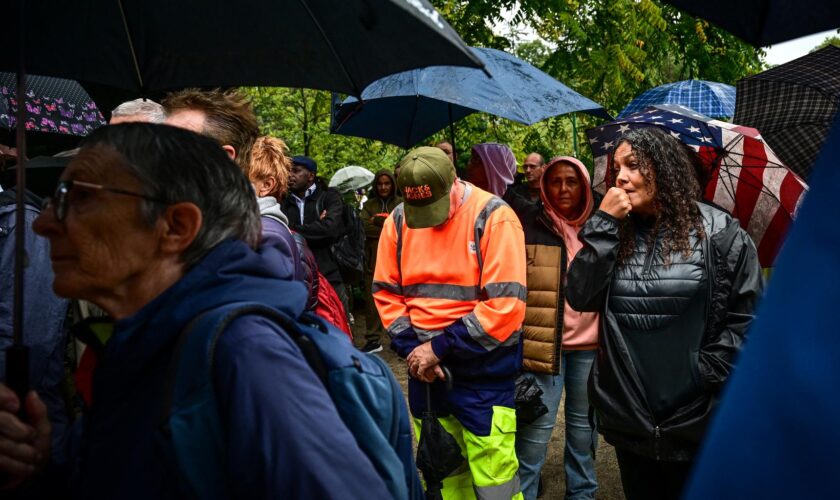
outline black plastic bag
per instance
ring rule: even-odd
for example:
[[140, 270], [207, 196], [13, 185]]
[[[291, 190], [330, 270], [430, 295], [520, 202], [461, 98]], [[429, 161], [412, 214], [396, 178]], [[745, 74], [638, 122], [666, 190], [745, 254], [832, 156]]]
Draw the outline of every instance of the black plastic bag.
[[522, 376], [516, 381], [515, 392], [515, 400], [517, 423], [529, 424], [535, 421], [539, 417], [548, 413], [548, 409], [543, 402], [541, 398], [543, 392], [541, 388], [536, 384], [536, 380], [531, 376]]

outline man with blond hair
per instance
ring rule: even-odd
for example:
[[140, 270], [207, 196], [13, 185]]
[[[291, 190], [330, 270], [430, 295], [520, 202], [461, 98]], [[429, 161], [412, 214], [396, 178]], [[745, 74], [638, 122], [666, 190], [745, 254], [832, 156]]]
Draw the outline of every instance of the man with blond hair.
[[165, 123], [205, 135], [217, 141], [231, 158], [242, 167], [247, 168], [250, 163], [251, 150], [260, 133], [256, 116], [247, 97], [236, 90], [217, 90], [204, 91], [197, 89], [186, 89], [166, 95], [162, 103], [167, 115]]

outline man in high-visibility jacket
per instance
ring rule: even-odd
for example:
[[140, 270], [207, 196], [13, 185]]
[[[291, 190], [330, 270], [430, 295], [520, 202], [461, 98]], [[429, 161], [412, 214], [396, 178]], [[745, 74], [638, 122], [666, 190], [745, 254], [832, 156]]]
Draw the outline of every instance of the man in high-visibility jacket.
[[[515, 213], [498, 197], [456, 178], [454, 165], [439, 148], [422, 147], [409, 152], [400, 163], [400, 173], [397, 183], [405, 199], [385, 221], [380, 239], [373, 285], [374, 298], [384, 325], [391, 338], [391, 348], [408, 361], [409, 373], [409, 403], [419, 435], [419, 418], [426, 408], [425, 383], [431, 383], [432, 407], [445, 429], [456, 438], [466, 459], [464, 465], [443, 481], [443, 498], [521, 498], [514, 443], [516, 424], [514, 405], [514, 383], [521, 364], [520, 328], [524, 318], [526, 269], [523, 230]], [[450, 391], [439, 380], [444, 378], [441, 363], [450, 370], [454, 382]]]

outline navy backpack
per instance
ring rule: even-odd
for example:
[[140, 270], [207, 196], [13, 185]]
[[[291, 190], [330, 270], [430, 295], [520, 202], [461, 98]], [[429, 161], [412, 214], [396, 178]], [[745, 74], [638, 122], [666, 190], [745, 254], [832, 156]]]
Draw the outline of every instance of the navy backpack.
[[270, 319], [280, 326], [296, 342], [310, 366], [324, 384], [343, 420], [395, 499], [423, 499], [422, 487], [417, 473], [412, 450], [411, 424], [401, 389], [388, 365], [377, 356], [363, 353], [355, 348], [344, 333], [313, 314], [305, 313], [296, 321], [279, 311], [261, 303], [238, 302], [229, 304], [203, 313], [191, 321], [178, 339], [167, 376], [167, 389], [161, 426], [174, 465], [179, 472], [184, 492], [196, 498], [231, 498], [231, 488], [227, 483], [224, 462], [225, 453], [223, 433], [212, 380], [212, 363], [215, 344], [232, 320], [244, 315], [260, 315]]

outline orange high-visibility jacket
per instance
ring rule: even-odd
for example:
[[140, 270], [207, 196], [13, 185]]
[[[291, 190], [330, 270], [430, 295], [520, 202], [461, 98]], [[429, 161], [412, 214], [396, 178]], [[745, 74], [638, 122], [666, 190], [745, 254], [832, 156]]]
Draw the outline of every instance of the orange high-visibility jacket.
[[452, 217], [443, 224], [434, 228], [410, 229], [404, 223], [402, 205], [398, 206], [386, 220], [380, 238], [373, 287], [373, 295], [384, 326], [392, 337], [412, 327], [421, 343], [441, 335], [443, 329], [461, 319], [471, 339], [489, 352], [500, 346], [513, 346], [519, 343], [520, 328], [524, 319], [526, 292], [526, 270], [524, 236], [520, 222], [512, 209], [499, 198], [466, 182], [463, 202]]

